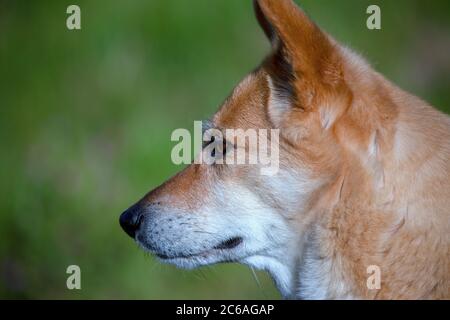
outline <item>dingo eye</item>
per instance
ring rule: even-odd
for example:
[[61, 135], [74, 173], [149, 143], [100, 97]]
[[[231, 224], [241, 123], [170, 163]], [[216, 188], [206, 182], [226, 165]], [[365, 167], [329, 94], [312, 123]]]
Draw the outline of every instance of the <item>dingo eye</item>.
[[216, 141], [216, 137], [212, 136], [210, 141], [207, 141], [203, 143], [203, 149], [207, 148], [209, 153], [208, 156], [212, 158], [210, 159], [217, 160], [223, 160], [223, 159], [226, 154], [228, 141], [224, 139], [217, 139]]

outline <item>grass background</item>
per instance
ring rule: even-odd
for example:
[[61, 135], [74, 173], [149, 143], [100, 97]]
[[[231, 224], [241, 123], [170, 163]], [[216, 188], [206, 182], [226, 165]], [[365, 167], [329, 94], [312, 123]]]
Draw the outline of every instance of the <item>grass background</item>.
[[[0, 298], [58, 298], [67, 299], [90, 298], [133, 298], [156, 299], [179, 298], [279, 298], [268, 276], [258, 271], [259, 287], [248, 268], [237, 265], [221, 265], [193, 271], [184, 271], [161, 265], [138, 249], [119, 227], [118, 218], [121, 212], [145, 193], [179, 170], [170, 160], [170, 132], [181, 127], [192, 129], [193, 121], [205, 118], [213, 113], [238, 81], [258, 65], [270, 48], [254, 17], [250, 0], [218, 0], [36, 1], [0, 0]], [[450, 89], [450, 2], [446, 0], [399, 0], [395, 1], [335, 0], [298, 0], [317, 23], [341, 41], [365, 55], [375, 68], [405, 89], [415, 93], [442, 110], [449, 112]], [[82, 8], [82, 31], [68, 31], [65, 25], [67, 5], [76, 3]], [[382, 9], [382, 31], [369, 31], [366, 27], [366, 7], [377, 3]], [[82, 272], [82, 290], [66, 290], [66, 267], [71, 264], [80, 265]]]

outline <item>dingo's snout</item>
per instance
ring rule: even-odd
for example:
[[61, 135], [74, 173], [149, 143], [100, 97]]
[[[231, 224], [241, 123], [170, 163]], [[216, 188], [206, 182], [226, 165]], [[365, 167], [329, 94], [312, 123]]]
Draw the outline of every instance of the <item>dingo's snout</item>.
[[143, 210], [141, 205], [137, 204], [135, 204], [122, 213], [119, 220], [120, 224], [122, 228], [130, 237], [135, 238], [136, 233], [140, 226], [142, 220], [143, 214]]

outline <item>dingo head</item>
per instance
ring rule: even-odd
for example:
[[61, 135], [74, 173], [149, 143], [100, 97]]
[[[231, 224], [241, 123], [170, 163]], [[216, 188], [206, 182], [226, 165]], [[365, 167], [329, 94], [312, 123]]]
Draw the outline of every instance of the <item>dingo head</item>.
[[[339, 45], [319, 28], [290, 0], [260, 0], [254, 2], [257, 18], [272, 44], [272, 52], [259, 68], [241, 82], [212, 119], [211, 126], [222, 131], [228, 129], [279, 129], [279, 171], [273, 175], [261, 175], [260, 165], [192, 164], [146, 196], [122, 214], [120, 222], [125, 231], [145, 249], [153, 253], [163, 261], [187, 268], [222, 262], [239, 262], [267, 270], [271, 273], [282, 293], [287, 296], [292, 292], [295, 281], [294, 270], [301, 254], [305, 231], [311, 224], [319, 207], [334, 202], [340, 191], [343, 159], [349, 158], [347, 150], [366, 155], [373, 147], [375, 122], [360, 122], [362, 107], [348, 113], [349, 106], [357, 99], [348, 84], [368, 87], [369, 80], [359, 75], [364, 72], [374, 74], [357, 56]], [[358, 164], [351, 168], [358, 171]]]

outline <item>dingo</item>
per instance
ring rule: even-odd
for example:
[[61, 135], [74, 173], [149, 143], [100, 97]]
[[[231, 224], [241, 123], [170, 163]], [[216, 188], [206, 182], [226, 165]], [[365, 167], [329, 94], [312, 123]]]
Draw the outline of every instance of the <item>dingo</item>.
[[[145, 249], [159, 257], [161, 261], [185, 268], [190, 268], [222, 262], [238, 262], [269, 271], [284, 298], [331, 299], [448, 299], [450, 279], [450, 119], [418, 98], [403, 91], [372, 69], [361, 57], [340, 44], [314, 24], [292, 0], [259, 0], [254, 2], [257, 18], [272, 44], [273, 51], [259, 68], [242, 81], [212, 119], [212, 126], [218, 130], [235, 129], [279, 129], [279, 171], [274, 175], [261, 175], [259, 165], [193, 164], [151, 192], [121, 215], [120, 222], [125, 231]], [[369, 286], [372, 275], [368, 270], [378, 270], [379, 285]]]

